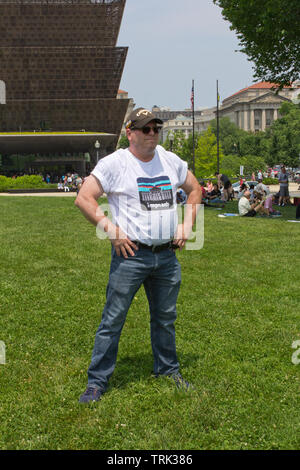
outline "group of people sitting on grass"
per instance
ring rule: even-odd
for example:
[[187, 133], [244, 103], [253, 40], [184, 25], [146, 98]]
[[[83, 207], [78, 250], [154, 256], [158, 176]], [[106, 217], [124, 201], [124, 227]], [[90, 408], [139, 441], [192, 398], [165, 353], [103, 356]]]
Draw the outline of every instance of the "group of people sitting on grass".
[[238, 194], [238, 208], [240, 216], [253, 217], [259, 214], [263, 216], [276, 217], [281, 216], [281, 213], [273, 208], [273, 204], [278, 200], [278, 194], [270, 194], [269, 188], [262, 183], [261, 179], [255, 188], [254, 184], [249, 186], [245, 183], [241, 184], [239, 193]]
[[75, 190], [78, 192], [81, 187], [83, 182], [83, 178], [79, 175], [77, 173], [73, 174], [69, 173], [67, 174], [62, 176], [60, 180], [57, 185], [57, 189], [62, 190], [66, 191], [64, 192], [69, 192], [70, 190], [74, 191]]
[[223, 198], [219, 187], [217, 183], [213, 184], [211, 180], [207, 180], [209, 181], [205, 185], [205, 181], [200, 181], [200, 183], [202, 194], [202, 202], [205, 206], [218, 207], [224, 207], [224, 202], [225, 202]]
[[276, 194], [270, 194], [264, 197], [262, 194], [255, 191], [253, 196], [251, 199], [251, 191], [248, 189], [246, 189], [243, 194], [240, 198], [238, 204], [238, 209], [241, 216], [249, 217], [253, 217], [259, 214], [263, 216], [268, 216], [272, 217], [282, 215], [279, 211], [274, 210], [273, 204], [276, 198]]
[[[278, 193], [271, 194], [269, 188], [262, 182], [262, 178], [259, 178], [258, 184], [256, 186], [250, 183], [249, 185], [241, 181], [241, 183], [237, 197], [238, 201], [238, 210], [240, 216], [250, 217], [254, 217], [258, 214], [262, 216], [271, 217], [280, 217], [281, 215], [280, 211], [274, 209], [273, 205], [279, 204], [280, 200], [280, 194]], [[202, 193], [202, 205], [210, 207], [224, 207], [227, 201], [224, 197], [224, 187], [221, 184], [221, 188], [223, 187], [223, 194], [222, 194], [218, 183], [213, 183], [210, 179], [206, 183], [200, 180], [200, 184]], [[177, 202], [181, 204], [185, 204], [187, 199], [186, 195], [182, 189], [177, 190]], [[300, 218], [300, 210], [299, 208], [295, 218]]]

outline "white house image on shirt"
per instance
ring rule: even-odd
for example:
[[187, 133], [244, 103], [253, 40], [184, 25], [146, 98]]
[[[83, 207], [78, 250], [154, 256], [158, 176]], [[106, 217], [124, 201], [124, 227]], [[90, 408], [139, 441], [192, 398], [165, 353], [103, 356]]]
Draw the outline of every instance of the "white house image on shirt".
[[1, 80], [0, 81], [0, 104], [6, 104], [6, 89], [5, 82]]

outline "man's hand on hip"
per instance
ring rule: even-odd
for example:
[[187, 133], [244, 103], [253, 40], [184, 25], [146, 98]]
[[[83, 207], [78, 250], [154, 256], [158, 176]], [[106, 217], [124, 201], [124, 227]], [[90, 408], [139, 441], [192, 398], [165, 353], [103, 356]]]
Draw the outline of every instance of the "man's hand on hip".
[[133, 256], [135, 255], [134, 250], [138, 250], [138, 248], [136, 244], [131, 241], [119, 227], [115, 226], [115, 229], [113, 235], [109, 230], [107, 233], [114, 248], [116, 252], [117, 256], [123, 256], [124, 258], [128, 258], [128, 255]]
[[174, 244], [178, 246], [179, 250], [182, 250], [185, 245], [185, 244], [189, 237], [191, 232], [191, 229], [186, 228], [184, 224], [178, 224], [176, 233], [175, 234], [173, 241]]

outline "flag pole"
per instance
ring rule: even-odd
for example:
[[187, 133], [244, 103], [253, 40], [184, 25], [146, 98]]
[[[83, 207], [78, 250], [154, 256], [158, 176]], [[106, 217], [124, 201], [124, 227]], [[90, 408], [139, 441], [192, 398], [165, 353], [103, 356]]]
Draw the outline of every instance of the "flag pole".
[[220, 169], [219, 166], [219, 98], [218, 83], [218, 79], [217, 81], [217, 171], [219, 174]]
[[192, 110], [192, 121], [193, 125], [192, 129], [193, 147], [193, 174], [195, 174], [195, 129], [194, 110], [194, 80], [192, 80], [192, 92], [191, 96]]

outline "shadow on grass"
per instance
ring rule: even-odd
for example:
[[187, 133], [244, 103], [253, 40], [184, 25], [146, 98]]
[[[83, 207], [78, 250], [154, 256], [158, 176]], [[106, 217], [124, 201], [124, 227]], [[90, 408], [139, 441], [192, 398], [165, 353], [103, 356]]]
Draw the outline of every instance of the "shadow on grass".
[[[141, 381], [145, 381], [149, 379], [153, 373], [153, 358], [151, 354], [146, 354], [145, 353], [122, 357], [117, 360], [115, 371], [110, 382], [111, 387], [124, 388], [131, 384], [137, 383]], [[190, 368], [192, 364], [198, 362], [199, 356], [195, 354], [187, 354], [181, 353], [179, 356], [180, 370], [181, 372], [186, 368]]]

